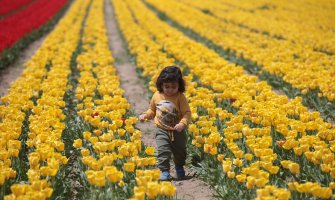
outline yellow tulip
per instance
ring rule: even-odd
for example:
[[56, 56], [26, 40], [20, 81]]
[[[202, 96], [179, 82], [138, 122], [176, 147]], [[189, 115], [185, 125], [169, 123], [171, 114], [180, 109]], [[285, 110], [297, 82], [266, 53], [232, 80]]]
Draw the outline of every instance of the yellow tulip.
[[243, 163], [244, 162], [240, 159], [238, 158], [233, 160], [233, 164], [238, 167], [240, 167]]
[[107, 178], [109, 182], [115, 183], [121, 181], [123, 177], [123, 173], [119, 171], [114, 171], [116, 172], [111, 172], [107, 174], [106, 175]]
[[223, 171], [226, 173], [231, 170], [231, 165], [227, 164], [223, 164], [222, 167], [223, 167]]
[[56, 147], [57, 151], [64, 151], [64, 143], [60, 141], [55, 141], [54, 143], [55, 145], [55, 149]]
[[217, 159], [220, 163], [224, 158], [225, 157], [224, 154], [218, 154], [217, 157]]
[[228, 177], [232, 179], [233, 178], [235, 177], [235, 172], [231, 171], [228, 171], [227, 174]]
[[33, 169], [29, 169], [27, 173], [28, 179], [31, 183], [32, 182], [40, 179], [40, 172], [37, 172], [39, 171]]
[[117, 131], [118, 135], [122, 137], [123, 136], [125, 135], [126, 131], [125, 129], [118, 129]]
[[322, 158], [322, 159], [325, 164], [329, 164], [333, 162], [334, 161], [334, 157], [335, 157], [333, 153], [327, 153], [323, 155]]
[[242, 158], [244, 153], [243, 152], [242, 150], [237, 150], [239, 151], [235, 151], [233, 152], [235, 157], [241, 159]]
[[82, 149], [81, 152], [81, 154], [83, 157], [88, 156], [90, 155], [90, 151], [87, 149]]
[[284, 168], [288, 169], [289, 168], [289, 164], [292, 162], [288, 160], [284, 160], [280, 162], [283, 167]]
[[68, 163], [68, 158], [66, 156], [62, 156], [61, 159], [62, 164], [65, 165]]
[[274, 192], [274, 197], [275, 195], [278, 199], [279, 200], [289, 200], [291, 196], [291, 195], [290, 191], [282, 190], [278, 190]]
[[113, 124], [109, 124], [109, 127], [108, 128], [112, 131], [116, 131], [117, 130], [117, 126], [114, 122]]
[[76, 139], [75, 141], [74, 139], [73, 147], [78, 148], [82, 147], [82, 140], [80, 139]]
[[99, 140], [103, 142], [110, 142], [114, 137], [113, 133], [109, 132], [110, 133], [106, 133], [101, 136], [99, 136]]
[[132, 122], [132, 124], [136, 124], [138, 122], [138, 118], [136, 117], [129, 117], [129, 120], [133, 121]]
[[86, 132], [88, 131], [84, 132], [83, 133], [83, 137], [85, 140], [89, 140], [90, 139], [92, 134], [90, 133], [92, 132]]
[[296, 174], [300, 173], [300, 165], [296, 163], [290, 163], [288, 167], [291, 173]]
[[335, 189], [335, 182], [330, 182], [329, 184], [329, 188], [334, 189]]
[[210, 129], [207, 127], [202, 127], [200, 130], [200, 132], [204, 135], [209, 134], [210, 133]]
[[126, 162], [128, 163], [124, 163], [124, 170], [128, 172], [133, 172], [135, 168], [135, 164], [130, 162]]
[[117, 128], [119, 128], [123, 125], [123, 121], [120, 119], [118, 120], [113, 121], [115, 122]]
[[260, 188], [265, 186], [268, 182], [268, 180], [264, 178], [260, 178], [255, 180], [255, 184], [257, 187], [261, 187]]
[[246, 155], [245, 153], [245, 158], [247, 161], [251, 161], [253, 157], [252, 154], [248, 153]]
[[100, 187], [105, 186], [106, 181], [104, 173], [103, 173], [100, 171], [99, 171], [95, 174], [94, 181], [94, 185], [96, 185]]
[[18, 140], [9, 140], [7, 146], [8, 149], [20, 149], [21, 145], [21, 142]]
[[211, 149], [210, 154], [212, 155], [216, 155], [217, 153], [217, 147], [216, 146], [212, 148]]
[[141, 191], [137, 191], [139, 192], [135, 192], [134, 196], [135, 198], [135, 200], [145, 200], [145, 192]]
[[152, 156], [153, 156], [155, 151], [155, 147], [146, 147], [145, 152], [147, 155]]
[[174, 195], [176, 191], [176, 187], [171, 184], [171, 182], [161, 182], [161, 189], [160, 193], [167, 196], [171, 196], [170, 197], [174, 196]]
[[133, 126], [126, 126], [125, 128], [127, 132], [131, 134], [134, 133], [135, 130]]
[[254, 188], [255, 184], [255, 179], [256, 181], [255, 177], [251, 176], [249, 176], [247, 177], [247, 181], [246, 186], [247, 184], [247, 189], [251, 189]]
[[299, 156], [301, 156], [303, 152], [301, 147], [294, 147], [294, 153]]
[[50, 167], [44, 166], [43, 166], [40, 168], [40, 172], [42, 176], [52, 176], [50, 175], [54, 172], [53, 171]]
[[99, 138], [98, 140], [98, 137], [92, 136], [94, 137], [90, 137], [89, 140], [92, 144], [96, 144], [94, 143], [98, 142]]
[[28, 188], [27, 189], [27, 185], [15, 184], [13, 184], [10, 188], [12, 193], [16, 196], [18, 197], [19, 196], [24, 195]]
[[47, 180], [38, 180], [40, 181], [36, 181], [32, 182], [31, 186], [34, 190], [38, 191], [43, 189], [47, 187], [48, 185]]
[[192, 117], [191, 115], [192, 120], [194, 120], [198, 119], [199, 116], [198, 115], [196, 112], [192, 112]]
[[94, 130], [93, 133], [96, 137], [100, 136], [102, 133], [102, 131], [98, 129], [99, 130]]
[[154, 199], [160, 192], [160, 187], [158, 183], [156, 182], [148, 182], [147, 187], [146, 195], [147, 194], [149, 198], [150, 199]]
[[236, 175], [236, 180], [241, 183], [246, 181], [246, 175], [244, 174], [238, 174], [240, 175]]
[[204, 144], [205, 143], [205, 139], [201, 136], [196, 136], [196, 142], [200, 144]]
[[270, 169], [267, 170], [272, 174], [277, 174], [279, 171], [279, 167], [277, 166], [271, 166]]
[[297, 188], [299, 184], [300, 183], [294, 182], [290, 182], [289, 181], [288, 186], [291, 191], [293, 191], [297, 190]]
[[322, 172], [327, 173], [329, 172], [331, 168], [330, 164], [322, 164], [320, 165], [321, 167]]
[[269, 191], [266, 189], [257, 189], [257, 197], [260, 199], [264, 199], [262, 198], [266, 199], [264, 198], [269, 197], [271, 196]]
[[49, 188], [45, 188], [45, 189], [40, 192], [42, 192], [44, 197], [50, 198], [53, 192], [53, 189], [48, 187]]
[[253, 189], [254, 187], [254, 183], [246, 181], [248, 182], [246, 183], [247, 189]]
[[124, 181], [121, 180], [118, 184], [119, 187], [124, 187], [125, 185]]
[[328, 199], [332, 197], [332, 190], [333, 189], [329, 188], [325, 187], [327, 188], [321, 188], [316, 192], [317, 193], [312, 195], [325, 199]]

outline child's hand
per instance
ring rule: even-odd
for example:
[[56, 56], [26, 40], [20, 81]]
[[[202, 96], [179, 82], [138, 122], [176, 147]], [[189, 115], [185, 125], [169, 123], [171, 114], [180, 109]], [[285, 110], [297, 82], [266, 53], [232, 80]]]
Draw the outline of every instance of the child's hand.
[[184, 131], [182, 130], [186, 127], [185, 124], [181, 123], [177, 123], [179, 124], [175, 125], [174, 130], [175, 130], [178, 132]]
[[145, 115], [146, 114], [142, 114], [139, 116], [139, 120], [142, 122], [144, 122], [146, 120]]

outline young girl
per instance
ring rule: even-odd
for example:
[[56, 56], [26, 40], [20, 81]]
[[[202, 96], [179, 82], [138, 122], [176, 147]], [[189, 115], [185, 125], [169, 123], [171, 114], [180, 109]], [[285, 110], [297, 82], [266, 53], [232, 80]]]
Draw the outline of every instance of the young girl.
[[139, 120], [142, 121], [154, 118], [154, 121], [157, 127], [156, 137], [156, 141], [158, 153], [158, 167], [161, 171], [160, 181], [171, 180], [170, 172], [170, 162], [171, 154], [173, 154], [177, 178], [180, 179], [186, 176], [183, 165], [185, 165], [186, 155], [186, 147], [187, 137], [185, 131], [186, 128], [191, 119], [191, 112], [186, 98], [183, 93], [185, 90], [185, 83], [182, 76], [181, 70], [175, 66], [168, 66], [162, 70], [157, 80], [156, 85], [158, 91], [154, 94], [151, 100], [150, 105], [148, 110], [139, 116]]

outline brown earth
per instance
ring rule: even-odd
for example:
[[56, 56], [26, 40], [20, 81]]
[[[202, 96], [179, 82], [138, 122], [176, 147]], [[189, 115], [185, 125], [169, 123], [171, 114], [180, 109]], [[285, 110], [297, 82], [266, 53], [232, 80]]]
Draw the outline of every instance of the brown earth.
[[[108, 0], [106, 0], [106, 16], [105, 14], [106, 19], [108, 34], [110, 42], [110, 46], [114, 58], [117, 58], [115, 65], [116, 69], [121, 81], [121, 86], [125, 91], [125, 97], [127, 98], [131, 105], [132, 112], [137, 116], [141, 113], [146, 110], [149, 104], [148, 91], [145, 87], [144, 81], [140, 79], [136, 71], [136, 66], [131, 62], [124, 43], [118, 31], [118, 28], [115, 20], [113, 8], [112, 7]], [[179, 199], [190, 200], [205, 200], [213, 198], [212, 192], [209, 187], [202, 181], [194, 177], [191, 179], [173, 182], [177, 189], [177, 193], [176, 197]], [[138, 123], [136, 127], [140, 129], [143, 133], [143, 137], [142, 140], [145, 145], [155, 146], [154, 125], [151, 121], [151, 123]], [[188, 168], [185, 168], [186, 174], [192, 174], [194, 172]], [[171, 174], [173, 175], [174, 170], [172, 167]]]

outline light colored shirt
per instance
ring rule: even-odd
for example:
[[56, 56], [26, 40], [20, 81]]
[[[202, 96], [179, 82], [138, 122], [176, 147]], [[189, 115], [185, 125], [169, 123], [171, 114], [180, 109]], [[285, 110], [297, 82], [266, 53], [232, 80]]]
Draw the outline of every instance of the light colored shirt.
[[184, 94], [179, 92], [173, 96], [167, 96], [163, 93], [158, 91], [154, 93], [154, 94], [150, 102], [149, 109], [144, 113], [146, 119], [154, 119], [155, 124], [159, 127], [165, 129], [169, 130], [173, 130], [174, 126], [179, 123], [182, 123], [187, 126], [191, 120], [191, 113], [189, 105], [186, 98]]

